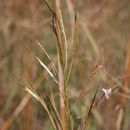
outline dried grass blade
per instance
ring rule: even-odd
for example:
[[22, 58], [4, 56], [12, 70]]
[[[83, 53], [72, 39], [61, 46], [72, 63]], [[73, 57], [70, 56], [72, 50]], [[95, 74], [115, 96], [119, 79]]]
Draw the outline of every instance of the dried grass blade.
[[[3, 125], [1, 128], [1, 130], [5, 130], [9, 129], [9, 128], [13, 122], [14, 122], [17, 117], [22, 111], [25, 107], [29, 101], [31, 97], [31, 95], [27, 93], [20, 103], [19, 104], [11, 115]], [[43, 76], [46, 72], [47, 71], [43, 71], [35, 82], [34, 85], [36, 89], [37, 89], [41, 82], [42, 82], [43, 78]], [[52, 69], [52, 67], [50, 63], [48, 68]], [[53, 60], [56, 61], [56, 58]]]
[[55, 13], [51, 5], [48, 0], [43, 0], [52, 14], [54, 17], [55, 15]]
[[59, 85], [60, 91], [62, 94], [63, 95], [60, 94], [60, 104], [61, 114], [61, 118], [63, 126], [63, 130], [67, 130], [66, 117], [66, 110], [65, 97], [65, 93], [64, 80], [63, 69], [61, 64], [59, 60], [58, 62], [59, 76]]
[[47, 101], [48, 102], [51, 109], [54, 115], [54, 116], [58, 122], [61, 128], [63, 129], [60, 117], [57, 111], [53, 105], [49, 97], [47, 96], [46, 95]]
[[59, 0], [55, 0], [56, 6], [56, 31], [57, 35], [58, 47], [58, 66], [59, 76], [58, 74], [59, 78], [59, 83], [60, 93], [61, 91], [62, 95], [60, 95], [60, 105], [61, 113], [61, 117], [63, 128], [63, 130], [67, 130], [66, 114], [67, 110], [66, 109], [66, 103], [64, 102], [67, 102], [65, 97], [66, 95], [65, 78], [65, 74], [64, 76], [65, 68], [63, 50], [64, 47], [62, 41], [61, 28], [60, 19], [61, 21], [60, 6], [60, 2]]
[[63, 19], [61, 11], [61, 9], [59, 10], [60, 12], [60, 18], [61, 30], [63, 34], [65, 43], [65, 59], [66, 57], [65, 67], [67, 70], [67, 62], [68, 58], [67, 60], [68, 55], [67, 48], [67, 40], [64, 26]]
[[[125, 77], [124, 86], [123, 88], [128, 89], [128, 85], [130, 80], [130, 50], [129, 52], [130, 44], [130, 40], [127, 47], [126, 63]], [[121, 105], [123, 109], [125, 105], [125, 99], [126, 98], [122, 97], [120, 103], [121, 101]], [[123, 94], [126, 94], [126, 91], [123, 90]]]
[[92, 101], [87, 115], [84, 123], [83, 124], [82, 130], [85, 130], [88, 124], [89, 118], [94, 104], [96, 97], [98, 91], [100, 86], [101, 81], [100, 81], [98, 86], [96, 90]]
[[40, 41], [39, 43], [36, 39], [36, 42], [46, 55], [52, 64], [54, 68], [54, 70], [57, 74], [57, 70], [56, 67], [51, 58], [45, 49], [40, 43]]
[[95, 54], [95, 56], [98, 60], [100, 56], [100, 52], [96, 42], [93, 36], [88, 28], [85, 23], [81, 22], [81, 24], [89, 41], [92, 48]]
[[75, 10], [75, 17], [74, 30], [73, 39], [72, 52], [72, 57], [69, 69], [67, 77], [67, 84], [68, 84], [70, 77], [72, 69], [74, 59], [75, 53], [76, 44], [77, 38], [76, 28], [77, 26], [77, 12], [76, 11], [78, 10]]
[[[40, 97], [35, 90], [30, 82], [27, 83], [29, 84], [28, 87], [24, 86], [24, 87], [32, 96], [38, 100], [36, 101], [39, 101], [48, 114], [48, 115], [55, 130], [56, 130], [56, 126], [53, 119], [51, 114], [46, 105], [45, 101], [40, 98]], [[30, 91], [28, 91], [28, 90], [29, 90]]]
[[41, 66], [45, 67], [44, 68], [49, 74], [58, 85], [58, 82], [52, 73], [46, 65], [37, 57], [36, 58], [39, 62], [41, 65]]

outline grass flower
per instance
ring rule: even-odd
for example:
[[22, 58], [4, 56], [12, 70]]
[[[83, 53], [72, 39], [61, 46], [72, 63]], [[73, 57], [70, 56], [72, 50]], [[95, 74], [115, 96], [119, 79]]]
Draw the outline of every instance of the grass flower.
[[104, 93], [107, 99], [110, 99], [110, 95], [112, 94], [112, 89], [111, 88], [107, 90], [107, 89], [102, 88], [102, 90]]

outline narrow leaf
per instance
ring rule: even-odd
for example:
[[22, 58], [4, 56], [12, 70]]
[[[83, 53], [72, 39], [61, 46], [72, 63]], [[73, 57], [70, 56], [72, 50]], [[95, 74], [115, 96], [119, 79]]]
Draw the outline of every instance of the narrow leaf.
[[54, 80], [58, 85], [58, 81], [57, 81], [52, 73], [44, 63], [37, 57], [36, 58], [39, 62], [41, 65], [41, 66], [45, 67], [44, 68]]

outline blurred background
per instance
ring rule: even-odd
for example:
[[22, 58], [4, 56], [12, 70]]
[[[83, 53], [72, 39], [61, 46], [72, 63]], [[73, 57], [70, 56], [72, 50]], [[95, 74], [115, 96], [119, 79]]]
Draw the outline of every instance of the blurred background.
[[[99, 80], [102, 78], [101, 87], [106, 88], [112, 88], [116, 86], [121, 87], [114, 93], [113, 93], [110, 100], [106, 100], [102, 102], [93, 110], [89, 126], [90, 130], [130, 130], [130, 92], [129, 88], [130, 82], [130, 7], [130, 0], [124, 0], [120, 1], [114, 0], [82, 0], [77, 2], [77, 28], [78, 38], [76, 54], [69, 84], [69, 95], [70, 104], [73, 104], [83, 88], [88, 88], [87, 92], [72, 108], [75, 116], [83, 116], [92, 99], [94, 92], [94, 88], [98, 86]], [[0, 129], [5, 130], [51, 130], [53, 129], [51, 125], [47, 114], [43, 108], [37, 103], [35, 99], [29, 97], [25, 91], [18, 86], [18, 82], [24, 83], [26, 81], [30, 81], [38, 88], [38, 92], [42, 97], [44, 93], [50, 94], [50, 88], [52, 89], [58, 107], [58, 92], [56, 88], [56, 85], [46, 73], [36, 60], [35, 55], [39, 56], [46, 65], [51, 67], [50, 63], [40, 47], [36, 44], [36, 40], [40, 42], [54, 61], [57, 53], [56, 46], [56, 38], [50, 26], [52, 18], [51, 14], [43, 0], [1, 0], [0, 3]], [[61, 0], [62, 11], [66, 34], [67, 36], [69, 57], [71, 53], [73, 28], [74, 12], [73, 13], [74, 0]], [[95, 75], [95, 77], [90, 81], [88, 80], [95, 65], [99, 64], [101, 61], [103, 65], [103, 69]], [[81, 119], [75, 119], [75, 129], [81, 123]], [[100, 89], [98, 94], [99, 98], [102, 92]], [[50, 0], [50, 3], [54, 6], [54, 1]]]

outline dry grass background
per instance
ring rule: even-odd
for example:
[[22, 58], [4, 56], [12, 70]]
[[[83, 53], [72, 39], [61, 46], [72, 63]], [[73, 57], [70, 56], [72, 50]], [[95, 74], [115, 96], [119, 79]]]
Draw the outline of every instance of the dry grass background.
[[[97, 87], [101, 78], [101, 87], [108, 88], [114, 88], [115, 86], [119, 87], [118, 91], [112, 94], [111, 100], [104, 100], [99, 103], [96, 109], [93, 110], [90, 118], [89, 129], [92, 130], [130, 130], [130, 102], [129, 104], [130, 97], [130, 89], [129, 91], [130, 80], [130, 4], [129, 0], [117, 1], [111, 0], [107, 1], [103, 0], [83, 0], [77, 2], [77, 42], [75, 58], [68, 87], [68, 89], [70, 104], [73, 104], [80, 93], [86, 87], [86, 92], [77, 102], [72, 108], [74, 117], [80, 116], [84, 116], [90, 105], [94, 93], [95, 87]], [[56, 39], [50, 26], [50, 23], [52, 18], [50, 13], [44, 2], [41, 0], [20, 0], [22, 1], [12, 0], [9, 1], [5, 0], [0, 2], [0, 129], [5, 130], [12, 130], [16, 129], [23, 130], [49, 130], [53, 129], [46, 113], [38, 103], [27, 94], [18, 86], [17, 82], [23, 82], [30, 81], [38, 88], [38, 92], [44, 99], [44, 91], [50, 96], [51, 94], [50, 90], [51, 88], [57, 105], [59, 98], [55, 83], [50, 78], [45, 71], [36, 60], [34, 54], [38, 55], [51, 70], [52, 67], [40, 47], [36, 44], [36, 40], [40, 42], [54, 61], [57, 54], [56, 51]], [[65, 0], [61, 2], [64, 22], [68, 45], [68, 60], [69, 64], [72, 56], [71, 49], [72, 45], [73, 23], [74, 13], [72, 9], [75, 0]], [[100, 64], [101, 61], [104, 68], [99, 72], [97, 72], [95, 76], [89, 82], [89, 78], [95, 65]], [[75, 124], [74, 129], [77, 130], [79, 125], [81, 124], [81, 118], [75, 118]], [[98, 97], [103, 93], [99, 90]], [[52, 0], [50, 4], [54, 5]], [[59, 110], [59, 105], [57, 109]]]

